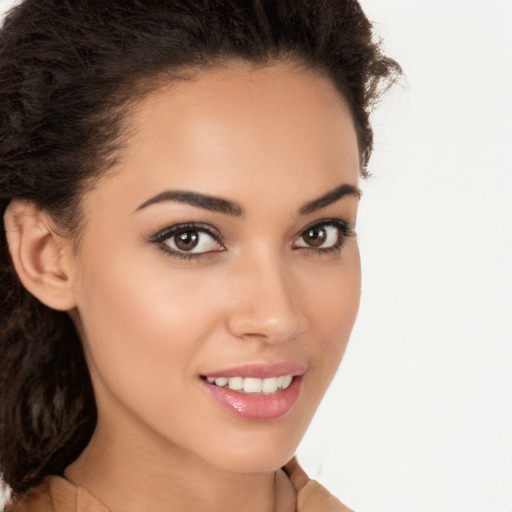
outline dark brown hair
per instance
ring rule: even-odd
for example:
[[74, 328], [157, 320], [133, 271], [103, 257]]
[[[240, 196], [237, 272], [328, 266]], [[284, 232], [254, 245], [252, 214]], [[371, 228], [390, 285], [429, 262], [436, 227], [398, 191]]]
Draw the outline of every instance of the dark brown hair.
[[[26, 199], [49, 213], [66, 232], [76, 236], [79, 227], [81, 194], [112, 164], [121, 141], [123, 118], [129, 114], [128, 106], [158, 86], [162, 80], [176, 79], [187, 73], [237, 60], [265, 66], [279, 59], [317, 70], [331, 79], [350, 106], [358, 137], [364, 176], [372, 148], [372, 133], [368, 115], [380, 92], [401, 72], [397, 63], [383, 55], [373, 37], [371, 25], [356, 0], [26, 0], [9, 13], [0, 34], [0, 211], [2, 217], [11, 199]], [[67, 313], [48, 309], [22, 287], [8, 254], [4, 227], [0, 242], [1, 323], [0, 327], [1, 415], [0, 433], [1, 473], [16, 495], [22, 493], [50, 474], [60, 474], [87, 445], [96, 423], [96, 411], [91, 383], [77, 332]]]

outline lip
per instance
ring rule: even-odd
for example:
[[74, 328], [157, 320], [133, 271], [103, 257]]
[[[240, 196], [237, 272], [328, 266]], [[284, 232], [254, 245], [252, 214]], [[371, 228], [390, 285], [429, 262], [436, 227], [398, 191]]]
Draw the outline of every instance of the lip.
[[[216, 403], [235, 416], [249, 420], [266, 421], [278, 418], [283, 416], [291, 410], [299, 398], [302, 386], [303, 374], [294, 376], [294, 377], [289, 387], [272, 395], [252, 394], [243, 394], [228, 388], [219, 387], [209, 383], [205, 380], [200, 381], [203, 388]], [[250, 373], [247, 377], [255, 376], [255, 378], [261, 378], [261, 367], [251, 367]], [[242, 376], [238, 372], [235, 376]], [[268, 376], [277, 376], [274, 373]], [[217, 373], [211, 376], [220, 375]], [[223, 373], [222, 376], [229, 376]], [[290, 373], [280, 374], [285, 375]]]
[[268, 364], [248, 364], [224, 369], [203, 374], [201, 375], [206, 378], [225, 377], [240, 377], [244, 378], [249, 377], [262, 379], [287, 375], [291, 375], [294, 377], [305, 375], [307, 369], [304, 365], [295, 363], [285, 362], [280, 363]]

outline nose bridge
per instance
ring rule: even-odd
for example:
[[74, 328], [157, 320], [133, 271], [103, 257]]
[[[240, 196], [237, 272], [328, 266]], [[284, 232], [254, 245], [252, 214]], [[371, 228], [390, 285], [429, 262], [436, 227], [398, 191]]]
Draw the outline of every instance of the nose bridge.
[[239, 259], [237, 272], [233, 277], [232, 285], [235, 289], [229, 322], [230, 331], [238, 337], [251, 336], [263, 336], [267, 341], [278, 342], [292, 338], [304, 329], [306, 323], [294, 290], [294, 280], [292, 270], [278, 253], [264, 248], [260, 248], [249, 256]]

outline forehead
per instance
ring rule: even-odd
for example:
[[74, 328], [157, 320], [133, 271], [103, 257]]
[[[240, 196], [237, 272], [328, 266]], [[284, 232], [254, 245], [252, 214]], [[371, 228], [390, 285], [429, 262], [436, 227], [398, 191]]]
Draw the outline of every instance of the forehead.
[[149, 197], [166, 189], [192, 190], [244, 201], [258, 195], [279, 200], [286, 189], [300, 204], [342, 183], [357, 185], [359, 170], [359, 152], [353, 121], [342, 97], [329, 79], [313, 71], [295, 68], [287, 64], [281, 63], [263, 67], [233, 65], [198, 73], [189, 79], [169, 82], [139, 102], [126, 118], [129, 136], [112, 179], [116, 181], [117, 192], [124, 188], [140, 204]]

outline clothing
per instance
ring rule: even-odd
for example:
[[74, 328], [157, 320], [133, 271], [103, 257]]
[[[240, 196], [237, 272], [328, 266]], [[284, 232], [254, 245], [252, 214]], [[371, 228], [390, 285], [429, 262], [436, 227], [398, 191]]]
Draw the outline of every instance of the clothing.
[[[59, 476], [49, 476], [40, 485], [29, 490], [15, 506], [12, 512], [109, 512], [109, 510], [95, 498], [84, 488], [78, 487], [66, 479]], [[353, 512], [342, 504], [316, 481], [310, 480], [294, 458], [283, 469], [280, 478], [289, 478], [295, 490], [296, 498], [292, 494], [292, 498], [296, 500], [296, 512]], [[279, 500], [281, 510], [285, 507], [286, 498]]]

